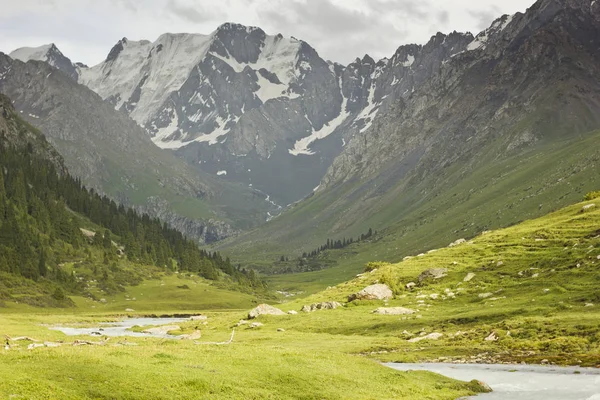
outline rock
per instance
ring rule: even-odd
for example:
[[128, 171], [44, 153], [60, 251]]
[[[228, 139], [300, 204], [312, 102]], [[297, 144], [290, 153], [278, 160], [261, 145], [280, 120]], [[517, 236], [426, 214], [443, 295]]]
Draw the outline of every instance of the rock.
[[590, 204], [583, 206], [581, 212], [585, 212], [590, 210], [596, 207], [596, 205], [594, 204]]
[[408, 342], [412, 343], [416, 343], [421, 341], [424, 340], [437, 340], [439, 339], [444, 335], [440, 333], [431, 333], [426, 335], [418, 337], [408, 340]]
[[546, 293], [550, 292], [550, 289], [546, 289], [548, 288], [542, 290], [544, 291], [542, 292]]
[[469, 385], [472, 390], [477, 393], [489, 393], [493, 392], [492, 388], [487, 384], [481, 381], [477, 380], [473, 380], [469, 382]]
[[294, 310], [292, 310], [288, 311], [288, 314], [291, 315], [297, 315], [298, 313], [298, 312]]
[[477, 275], [474, 273], [468, 273], [464, 279], [463, 278], [463, 282], [469, 282]]
[[498, 261], [497, 264], [497, 266], [502, 266], [504, 264], [503, 261]]
[[259, 322], [254, 322], [249, 325], [249, 328], [253, 329], [262, 327], [263, 325], [264, 327], [264, 324]]
[[439, 298], [439, 294], [433, 293], [429, 295], [430, 299], [435, 300], [437, 300]]
[[428, 279], [440, 279], [446, 276], [447, 276], [448, 269], [444, 268], [432, 268], [434, 269], [429, 269], [424, 271], [420, 274], [418, 278], [419, 282], [421, 282]]
[[136, 310], [129, 308], [125, 309], [126, 312], [133, 312]]
[[384, 308], [386, 307], [381, 307], [377, 309], [372, 313], [383, 315], [410, 315], [415, 313], [415, 311], [414, 310], [402, 307], [392, 307]]
[[201, 338], [201, 332], [200, 330], [196, 330], [190, 334], [185, 334], [180, 336], [181, 339], [190, 340], [196, 340]]
[[411, 290], [416, 286], [416, 283], [412, 282], [410, 282], [406, 284], [406, 289]]
[[163, 325], [165, 326], [161, 326], [144, 330], [143, 333], [151, 334], [156, 335], [164, 335], [168, 334], [168, 332], [172, 331], [181, 330], [181, 327], [177, 325]]
[[278, 327], [277, 332], [285, 332], [285, 329], [283, 328], [279, 328]]
[[275, 315], [277, 316], [286, 315], [286, 313], [279, 309], [275, 307], [271, 306], [267, 304], [261, 304], [255, 308], [248, 313], [248, 319], [252, 319], [256, 318], [261, 315]]
[[585, 307], [592, 307], [595, 305], [592, 303], [587, 303], [586, 302]]
[[447, 247], [453, 247], [466, 243], [466, 240], [464, 239], [459, 239], [454, 242], [448, 245], [450, 246]]
[[393, 298], [393, 293], [387, 285], [383, 284], [376, 284], [367, 287], [357, 293], [350, 295], [348, 299], [349, 301], [358, 300], [384, 300]]
[[104, 298], [101, 298], [99, 301], [102, 303], [106, 303], [108, 301]]
[[412, 256], [407, 256], [403, 258], [403, 261], [405, 261], [409, 260], [413, 258]]
[[492, 332], [489, 336], [484, 339], [486, 341], [498, 341], [499, 338], [495, 332]]
[[479, 298], [484, 299], [491, 297], [494, 294], [490, 293], [480, 293], [478, 296]]
[[539, 273], [536, 273], [532, 275], [532, 278], [538, 278], [539, 277]]
[[237, 327], [248, 324], [248, 321], [244, 320], [240, 320], [235, 326]]
[[195, 316], [191, 316], [190, 319], [192, 321], [205, 321], [209, 318], [206, 316], [202, 315], [199, 315]]
[[310, 305], [304, 305], [301, 310], [301, 311], [306, 312], [310, 312], [318, 310], [335, 309], [339, 307], [342, 307], [342, 304], [338, 302], [332, 301], [328, 302], [315, 303]]

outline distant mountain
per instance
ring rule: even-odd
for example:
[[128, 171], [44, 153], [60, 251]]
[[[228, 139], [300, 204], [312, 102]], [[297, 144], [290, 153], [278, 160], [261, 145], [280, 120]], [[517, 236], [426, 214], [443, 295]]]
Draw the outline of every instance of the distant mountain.
[[40, 128], [62, 155], [69, 170], [89, 187], [106, 194], [126, 205], [131, 205], [162, 219], [191, 236], [206, 242], [218, 240], [264, 221], [267, 217], [267, 212], [276, 210], [263, 194], [251, 189], [221, 181], [192, 168], [174, 156], [157, 148], [143, 130], [125, 114], [116, 111], [96, 94], [44, 62], [30, 61], [23, 63], [0, 53], [0, 90], [12, 98], [15, 107], [27, 121]]
[[[407, 98], [453, 55], [465, 50], [473, 40], [472, 34], [438, 34], [425, 46], [402, 46], [392, 58], [377, 62], [367, 55], [346, 67], [326, 61], [306, 42], [280, 35], [270, 36], [259, 28], [226, 23], [210, 35], [188, 34], [163, 34], [156, 42], [120, 40], [101, 64], [91, 67], [77, 66], [78, 81], [96, 92], [117, 109], [129, 114], [149, 134], [156, 145], [171, 150], [197, 168], [225, 180], [237, 182], [259, 189], [280, 205], [292, 203], [312, 193], [335, 158], [354, 135], [365, 131], [373, 122], [378, 112], [387, 108], [398, 98]], [[45, 61], [45, 48], [17, 51], [33, 58]], [[70, 60], [57, 67], [69, 75], [72, 64]]]
[[78, 79], [78, 68], [83, 64], [77, 65], [71, 62], [71, 60], [64, 56], [62, 52], [58, 49], [54, 43], [33, 48], [31, 47], [23, 47], [15, 50], [9, 54], [11, 58], [25, 62], [32, 60], [46, 62], [52, 66], [64, 72], [68, 76], [76, 80]]
[[[269, 224], [230, 243], [234, 251], [247, 255], [259, 248], [261, 260], [270, 251], [281, 253], [281, 244], [297, 255], [322, 243], [325, 238], [355, 237], [370, 227], [379, 230], [385, 237], [373, 256], [396, 260], [408, 251], [423, 250], [486, 230], [537, 216], [580, 198], [583, 192], [600, 188], [600, 145], [598, 140], [600, 125], [600, 2], [585, 0], [540, 0], [524, 13], [499, 18], [486, 30], [430, 69], [430, 77], [408, 88], [403, 82], [412, 79], [412, 74], [402, 78], [382, 106], [370, 127], [355, 133], [328, 170], [315, 194]], [[448, 38], [439, 36], [421, 50], [439, 48]], [[422, 56], [416, 55], [411, 68], [424, 67]]]

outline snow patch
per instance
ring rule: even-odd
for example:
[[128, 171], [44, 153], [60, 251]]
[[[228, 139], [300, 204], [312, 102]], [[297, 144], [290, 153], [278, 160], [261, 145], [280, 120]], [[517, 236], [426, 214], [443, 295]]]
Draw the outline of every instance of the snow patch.
[[350, 114], [347, 110], [347, 105], [348, 99], [344, 96], [341, 107], [340, 114], [328, 123], [323, 126], [320, 130], [316, 131], [314, 129], [311, 135], [297, 141], [293, 149], [288, 150], [289, 154], [296, 156], [301, 155], [313, 155], [314, 153], [309, 148], [311, 144], [317, 140], [324, 139], [332, 133], [347, 119]]
[[48, 53], [52, 46], [52, 44], [49, 44], [38, 47], [23, 47], [15, 50], [8, 55], [13, 59], [19, 60], [23, 62], [26, 62], [30, 60], [43, 61], [48, 61]]
[[412, 55], [408, 55], [406, 61], [401, 64], [403, 65], [401, 66], [408, 67], [412, 66], [415, 60], [415, 57]]

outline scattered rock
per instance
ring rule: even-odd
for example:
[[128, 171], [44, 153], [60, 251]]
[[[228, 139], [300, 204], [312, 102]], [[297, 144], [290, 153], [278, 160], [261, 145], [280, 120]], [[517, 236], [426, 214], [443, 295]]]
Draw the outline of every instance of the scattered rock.
[[180, 336], [181, 339], [190, 340], [196, 340], [201, 338], [201, 332], [200, 330], [196, 330], [190, 334], [185, 334]]
[[279, 328], [278, 327], [277, 332], [285, 332], [285, 329], [283, 328]]
[[466, 240], [464, 239], [459, 239], [449, 245], [448, 247], [453, 247], [466, 243]]
[[271, 306], [267, 304], [261, 304], [255, 308], [248, 313], [248, 319], [252, 319], [256, 318], [261, 315], [275, 315], [277, 316], [286, 315], [286, 313], [279, 309], [275, 307]]
[[195, 316], [191, 316], [190, 319], [192, 321], [205, 321], [209, 318], [206, 316], [202, 315], [199, 315]]
[[167, 332], [181, 330], [181, 327], [177, 325], [164, 325], [166, 326], [161, 326], [144, 330], [143, 333], [151, 334], [156, 335], [165, 335], [169, 333]]
[[372, 313], [383, 315], [410, 315], [415, 313], [415, 311], [414, 310], [402, 307], [391, 307], [387, 308], [383, 307], [381, 307], [377, 309]]
[[288, 311], [288, 314], [291, 315], [297, 315], [298, 313], [298, 312], [294, 310], [292, 310]]
[[464, 279], [463, 278], [463, 282], [469, 282], [477, 275], [474, 273], [468, 273]]
[[484, 339], [486, 341], [498, 341], [499, 338], [495, 332], [492, 332], [489, 336]]
[[439, 298], [439, 294], [433, 293], [429, 295], [430, 299], [435, 300], [437, 300]]
[[254, 322], [249, 325], [249, 328], [253, 329], [262, 327], [263, 325], [264, 327], [264, 324], [259, 322]]
[[311, 312], [319, 310], [326, 310], [335, 309], [339, 307], [342, 307], [342, 304], [338, 302], [332, 301], [328, 302], [315, 303], [310, 305], [304, 305], [301, 310], [301, 311], [306, 312]]
[[411, 290], [416, 286], [416, 283], [414, 282], [410, 282], [406, 284], [406, 289]]
[[479, 298], [484, 299], [491, 297], [494, 294], [490, 293], [480, 293], [478, 296]]
[[426, 335], [418, 337], [408, 340], [408, 342], [412, 343], [416, 343], [425, 340], [437, 340], [439, 339], [444, 335], [440, 333], [431, 333]]
[[393, 293], [387, 285], [383, 284], [376, 284], [367, 287], [357, 293], [350, 295], [348, 298], [349, 301], [358, 300], [384, 300], [393, 298]]
[[590, 204], [583, 206], [581, 212], [585, 212], [590, 210], [596, 207], [596, 205], [594, 204]]
[[432, 268], [434, 269], [429, 269], [424, 271], [420, 274], [418, 278], [419, 282], [421, 282], [428, 279], [440, 279], [446, 276], [447, 276], [448, 269], [444, 268]]

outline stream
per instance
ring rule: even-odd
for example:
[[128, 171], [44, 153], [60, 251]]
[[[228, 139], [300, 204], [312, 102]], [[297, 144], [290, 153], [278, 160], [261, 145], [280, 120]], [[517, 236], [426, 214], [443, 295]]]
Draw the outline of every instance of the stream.
[[600, 400], [600, 369], [590, 368], [525, 365], [457, 364], [415, 364], [389, 363], [386, 366], [402, 371], [415, 370], [424, 370], [437, 373], [452, 378], [464, 381], [476, 379], [487, 383], [495, 392], [480, 395], [469, 399], [485, 400]]
[[69, 336], [87, 335], [92, 336], [99, 336], [120, 337], [124, 336], [135, 337], [176, 338], [176, 336], [166, 334], [135, 332], [128, 329], [138, 326], [142, 327], [147, 326], [158, 326], [179, 323], [189, 321], [189, 318], [131, 318], [117, 322], [111, 322], [99, 323], [99, 326], [82, 328], [62, 326], [58, 326], [50, 328], [51, 329], [60, 331]]

